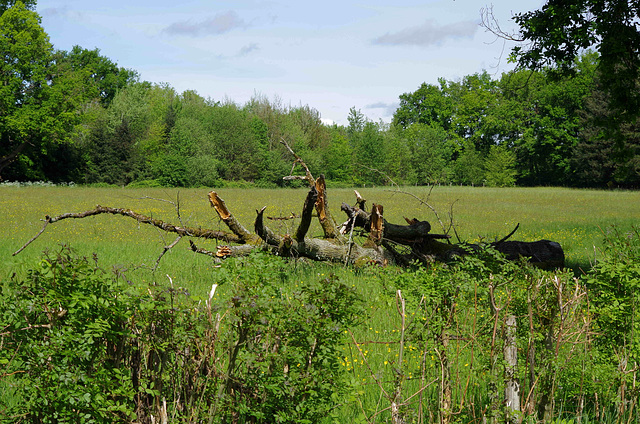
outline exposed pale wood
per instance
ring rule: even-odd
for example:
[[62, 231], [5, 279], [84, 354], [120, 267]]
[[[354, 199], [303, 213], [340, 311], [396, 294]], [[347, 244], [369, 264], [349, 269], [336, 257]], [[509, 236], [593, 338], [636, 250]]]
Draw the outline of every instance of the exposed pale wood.
[[[419, 221], [415, 220], [411, 225], [399, 225], [390, 223], [382, 218], [382, 237], [397, 243], [407, 245], [411, 245], [433, 239], [446, 239], [450, 237], [446, 235], [436, 234], [430, 234], [431, 226], [428, 221]], [[344, 202], [341, 208], [350, 219], [343, 224], [342, 228], [350, 228], [352, 221], [356, 227], [362, 228], [366, 231], [371, 232], [372, 220], [372, 214], [366, 212], [358, 208], [352, 207]]]
[[356, 190], [354, 190], [354, 191], [356, 198], [356, 204], [360, 210], [365, 210], [365, 207], [366, 199], [364, 199], [360, 193]]
[[332, 217], [328, 204], [326, 189], [326, 184], [324, 175], [320, 175], [315, 181], [315, 186], [317, 193], [317, 199], [315, 205], [319, 221], [324, 233], [324, 237], [328, 239], [336, 239], [340, 238], [340, 234], [337, 229], [335, 222]]
[[347, 263], [350, 264], [362, 261], [377, 263], [382, 265], [386, 265], [394, 262], [393, 255], [387, 250], [380, 248], [367, 248], [354, 244], [350, 250], [350, 245], [337, 243], [333, 241], [315, 238], [304, 238], [301, 242], [287, 236], [283, 237], [275, 235], [269, 228], [264, 225], [263, 215], [266, 207], [263, 207], [257, 214], [255, 225], [256, 232], [263, 240], [268, 245], [277, 248], [281, 253], [287, 245], [291, 256], [300, 257], [304, 257], [315, 260]]
[[370, 237], [375, 244], [378, 245], [380, 244], [382, 239], [384, 228], [383, 210], [383, 206], [374, 203], [372, 209], [370, 220]]
[[214, 207], [220, 218], [224, 220], [229, 218], [231, 215], [223, 199], [219, 197], [215, 191], [209, 191], [208, 196], [211, 206]]
[[254, 243], [258, 242], [258, 237], [254, 234], [248, 231], [232, 214], [227, 207], [223, 199], [219, 197], [215, 191], [209, 191], [208, 196], [211, 205], [228, 228], [244, 243]]
[[225, 245], [217, 246], [215, 251], [211, 251], [206, 249], [197, 247], [195, 243], [191, 240], [189, 240], [190, 245], [190, 249], [194, 252], [207, 255], [212, 257], [217, 260], [222, 259], [229, 257], [235, 257], [244, 256], [248, 254], [252, 251], [256, 249], [256, 246], [250, 245], [248, 244], [236, 246], [231, 246]]

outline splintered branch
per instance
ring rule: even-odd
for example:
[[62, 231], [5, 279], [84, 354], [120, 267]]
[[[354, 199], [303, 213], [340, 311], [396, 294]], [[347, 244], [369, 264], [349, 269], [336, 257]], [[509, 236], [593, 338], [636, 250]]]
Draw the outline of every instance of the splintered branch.
[[365, 210], [366, 199], [364, 199], [360, 193], [356, 190], [354, 190], [354, 191], [356, 198], [356, 204], [359, 209], [364, 210]]
[[18, 254], [39, 237], [45, 230], [48, 225], [60, 221], [67, 219], [79, 219], [104, 214], [119, 215], [132, 218], [140, 223], [152, 225], [166, 232], [170, 232], [175, 233], [182, 237], [187, 236], [209, 239], [214, 239], [223, 240], [229, 243], [245, 244], [245, 242], [236, 235], [221, 231], [190, 227], [177, 226], [163, 221], [140, 214], [129, 209], [106, 207], [98, 205], [94, 209], [83, 212], [75, 213], [67, 213], [52, 217], [46, 215], [42, 229], [32, 238], [13, 254], [14, 256]]
[[[327, 207], [326, 190], [324, 175], [315, 180], [304, 163], [283, 140], [288, 149], [305, 168], [311, 185], [303, 207], [297, 231], [293, 234], [277, 235], [265, 225], [264, 216], [266, 206], [256, 211], [253, 232], [248, 231], [232, 214], [222, 198], [214, 191], [208, 192], [208, 201], [231, 232], [229, 232], [175, 225], [137, 213], [129, 209], [98, 206], [91, 210], [77, 213], [67, 213], [53, 217], [46, 215], [41, 230], [12, 255], [17, 255], [40, 236], [50, 224], [66, 219], [78, 219], [103, 214], [121, 215], [152, 226], [168, 233], [176, 233], [177, 239], [166, 246], [156, 262], [155, 270], [162, 257], [184, 237], [214, 239], [225, 242], [212, 251], [200, 248], [190, 241], [191, 251], [220, 259], [231, 256], [242, 256], [257, 248], [284, 257], [305, 257], [309, 259], [347, 264], [365, 264], [372, 263], [383, 265], [390, 263], [410, 264], [414, 261], [431, 262], [435, 260], [449, 261], [456, 257], [478, 251], [483, 246], [445, 243], [439, 240], [448, 240], [450, 236], [446, 234], [432, 234], [429, 222], [405, 217], [406, 225], [400, 225], [387, 222], [384, 218], [382, 205], [373, 203], [371, 213], [364, 211], [365, 199], [356, 191], [356, 207], [343, 203], [341, 208], [348, 217], [339, 235]], [[558, 243], [547, 240], [532, 242], [520, 242], [507, 240], [518, 230], [517, 226], [512, 232], [490, 246], [504, 254], [509, 259], [527, 258], [538, 266], [548, 268], [564, 266], [564, 252]], [[308, 236], [314, 208], [324, 231], [324, 238], [316, 238]], [[361, 245], [353, 241], [353, 233], [355, 226], [369, 234], [368, 241]], [[174, 204], [180, 220], [180, 210], [179, 203]], [[418, 199], [421, 203], [430, 207], [424, 200]], [[405, 246], [399, 252], [396, 246]], [[343, 234], [349, 233], [348, 241]]]
[[274, 246], [279, 246], [282, 242], [282, 238], [274, 234], [269, 228], [264, 225], [264, 212], [266, 209], [266, 205], [261, 209], [256, 211], [257, 215], [254, 224], [254, 229], [256, 233], [263, 241], [269, 245]]
[[315, 203], [315, 208], [317, 212], [319, 221], [324, 233], [324, 237], [328, 239], [339, 239], [341, 236], [337, 228], [337, 226], [329, 210], [326, 189], [326, 184], [324, 175], [322, 173], [319, 178], [315, 182], [315, 188], [317, 192], [317, 199]]
[[380, 245], [382, 239], [384, 227], [383, 210], [383, 205], [373, 204], [370, 220], [370, 236], [376, 245]]
[[[326, 239], [341, 239], [340, 234], [337, 230], [337, 227], [331, 215], [328, 205], [326, 193], [326, 184], [324, 175], [322, 174], [315, 180], [304, 160], [298, 155], [297, 155], [284, 139], [280, 141], [295, 158], [290, 175], [282, 178], [286, 180], [302, 179], [307, 180], [311, 188], [315, 188], [316, 193], [315, 208], [318, 214], [318, 218]], [[305, 169], [305, 176], [293, 175], [293, 173], [297, 164], [299, 164]]]
[[212, 257], [217, 260], [223, 259], [228, 257], [241, 256], [245, 255], [251, 252], [256, 246], [250, 245], [231, 246], [225, 245], [221, 245], [216, 247], [216, 251], [211, 251], [203, 248], [199, 248], [192, 240], [189, 240], [190, 246], [190, 250], [196, 253], [207, 255]]
[[219, 197], [215, 190], [208, 193], [209, 202], [216, 211], [219, 216], [231, 231], [244, 243], [254, 243], [258, 241], [257, 237], [246, 229], [233, 215], [228, 209], [223, 199]]

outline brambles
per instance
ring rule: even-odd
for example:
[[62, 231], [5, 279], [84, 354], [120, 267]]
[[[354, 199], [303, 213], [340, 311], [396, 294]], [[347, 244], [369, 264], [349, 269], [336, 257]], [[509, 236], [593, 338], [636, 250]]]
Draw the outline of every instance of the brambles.
[[226, 301], [214, 296], [203, 304], [190, 299], [186, 290], [174, 286], [171, 278], [169, 287], [141, 287], [130, 284], [121, 273], [111, 274], [97, 267], [97, 258], [89, 259], [76, 256], [71, 249], [64, 247], [59, 252], [46, 254], [25, 280], [11, 279], [0, 294], [1, 363], [3, 368], [0, 379], [13, 393], [0, 399], [0, 410], [9, 423], [21, 416], [33, 422], [80, 421], [90, 423], [125, 422], [151, 422], [169, 417], [182, 422], [198, 422], [211, 417], [217, 422], [242, 417], [254, 422], [316, 422], [330, 412], [347, 386], [338, 352], [343, 330], [359, 317], [358, 295], [333, 276], [290, 289], [285, 288], [288, 277], [283, 263], [258, 255], [228, 265], [219, 282], [234, 292]]

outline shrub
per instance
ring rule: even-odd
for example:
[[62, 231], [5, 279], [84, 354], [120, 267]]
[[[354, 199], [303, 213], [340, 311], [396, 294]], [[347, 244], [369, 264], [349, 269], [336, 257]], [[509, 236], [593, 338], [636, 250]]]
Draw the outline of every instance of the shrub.
[[121, 355], [123, 336], [130, 313], [127, 297], [119, 295], [123, 288], [119, 281], [97, 267], [88, 258], [75, 258], [70, 249], [64, 248], [55, 254], [46, 253], [36, 268], [32, 269], [24, 281], [13, 279], [0, 292], [0, 326], [5, 334], [0, 355], [0, 362], [5, 362], [9, 374], [13, 373], [16, 381], [16, 397], [20, 400], [6, 416], [24, 416], [34, 422], [111, 422], [132, 417], [131, 403], [134, 391]]
[[231, 281], [235, 281], [233, 295], [225, 308], [227, 324], [233, 329], [223, 336], [230, 355], [226, 368], [221, 413], [232, 421], [273, 423], [284, 422], [313, 423], [326, 416], [343, 396], [347, 387], [345, 369], [340, 364], [340, 351], [343, 333], [358, 317], [361, 303], [353, 288], [348, 287], [332, 275], [317, 282], [295, 284], [293, 290], [287, 289], [288, 273], [281, 263], [259, 254], [236, 264], [239, 268], [232, 271]]
[[316, 422], [331, 412], [347, 387], [338, 352], [344, 329], [357, 319], [359, 299], [353, 290], [332, 276], [317, 282], [294, 284], [281, 259], [263, 255], [225, 262], [218, 283], [233, 293], [222, 302], [213, 297], [204, 303], [190, 299], [186, 290], [172, 286], [137, 287], [126, 280], [121, 272], [110, 273], [98, 268], [97, 260], [76, 256], [70, 248], [64, 247], [56, 253], [46, 253], [24, 280], [12, 278], [0, 290], [0, 365], [0, 384], [12, 393], [0, 398], [0, 410], [9, 423], [19, 418], [40, 423], [78, 422], [89, 423], [124, 422], [151, 422], [170, 416], [174, 422], [222, 422], [228, 419], [238, 422]]

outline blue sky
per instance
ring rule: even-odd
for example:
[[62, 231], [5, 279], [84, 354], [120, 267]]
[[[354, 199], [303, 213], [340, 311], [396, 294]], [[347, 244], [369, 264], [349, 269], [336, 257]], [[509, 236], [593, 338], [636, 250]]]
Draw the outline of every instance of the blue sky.
[[99, 48], [102, 54], [121, 66], [139, 71], [141, 79], [156, 83], [167, 83], [178, 91], [195, 90], [201, 95], [216, 100], [230, 100], [242, 105], [257, 94], [286, 106], [308, 105], [318, 110], [324, 121], [346, 124], [350, 107], [361, 110], [369, 119], [390, 121], [401, 94], [414, 91], [424, 82], [435, 84], [440, 76], [452, 81], [485, 70], [497, 77], [512, 66], [505, 60], [513, 44], [505, 44], [479, 26], [481, 8], [490, 6], [505, 32], [517, 29], [511, 20], [512, 14], [541, 8], [542, 0], [496, 0], [492, 2], [471, 0], [319, 1], [236, 0], [228, 1], [186, 0], [181, 2], [161, 0], [100, 1], [80, 0], [38, 0], [36, 11], [42, 16], [42, 25], [56, 48], [67, 50], [76, 45], [89, 49]]

